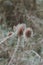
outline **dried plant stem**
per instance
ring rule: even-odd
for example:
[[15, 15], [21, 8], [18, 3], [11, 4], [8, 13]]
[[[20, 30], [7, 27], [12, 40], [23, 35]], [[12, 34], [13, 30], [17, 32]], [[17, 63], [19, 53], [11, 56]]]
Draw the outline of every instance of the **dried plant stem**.
[[13, 54], [10, 61], [9, 61], [8, 65], [11, 65], [13, 58], [14, 60], [15, 55], [20, 43], [20, 38], [18, 38], [17, 44]]
[[41, 57], [38, 53], [33, 50], [31, 51], [36, 54], [40, 59]]
[[0, 43], [1, 44], [14, 35], [16, 33], [13, 33], [13, 34], [4, 38]]
[[32, 52], [35, 53], [41, 60], [41, 57], [38, 53], [33, 50], [29, 50], [31, 51], [24, 51], [29, 54]]

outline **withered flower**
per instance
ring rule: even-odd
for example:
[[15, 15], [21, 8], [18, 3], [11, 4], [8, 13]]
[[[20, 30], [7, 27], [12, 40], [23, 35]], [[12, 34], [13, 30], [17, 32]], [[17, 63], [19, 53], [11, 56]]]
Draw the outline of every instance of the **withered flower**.
[[17, 34], [19, 36], [23, 35], [23, 31], [25, 30], [26, 26], [25, 24], [18, 24], [17, 28], [16, 26]]
[[23, 35], [25, 40], [33, 36], [33, 30], [31, 28], [27, 28], [26, 30], [25, 28]]

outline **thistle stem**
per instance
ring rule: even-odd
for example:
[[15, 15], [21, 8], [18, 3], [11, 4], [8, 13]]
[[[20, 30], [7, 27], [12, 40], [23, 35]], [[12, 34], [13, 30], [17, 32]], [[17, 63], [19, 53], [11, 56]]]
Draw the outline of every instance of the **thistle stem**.
[[19, 46], [20, 42], [20, 38], [18, 38], [17, 44], [13, 54], [10, 61], [9, 61], [8, 65], [11, 65], [12, 61], [14, 58]]

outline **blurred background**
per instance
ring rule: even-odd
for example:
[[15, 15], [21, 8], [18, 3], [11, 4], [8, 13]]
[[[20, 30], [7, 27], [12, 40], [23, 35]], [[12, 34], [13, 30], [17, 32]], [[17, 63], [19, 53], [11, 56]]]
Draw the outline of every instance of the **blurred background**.
[[27, 13], [29, 16], [33, 15], [39, 17], [39, 18], [43, 18], [43, 0], [0, 0], [0, 24], [5, 23], [6, 23], [8, 27], [12, 27], [13, 29], [13, 26], [19, 24], [17, 23], [21, 23], [25, 22], [25, 19], [27, 19], [26, 16]]

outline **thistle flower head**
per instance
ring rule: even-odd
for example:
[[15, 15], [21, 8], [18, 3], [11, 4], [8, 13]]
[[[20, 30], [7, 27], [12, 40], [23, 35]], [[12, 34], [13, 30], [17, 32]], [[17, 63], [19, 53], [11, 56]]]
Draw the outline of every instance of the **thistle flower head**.
[[26, 26], [25, 24], [18, 24], [16, 28], [17, 32], [18, 37], [19, 36], [23, 35], [23, 31], [25, 30]]
[[33, 36], [33, 32], [31, 28], [27, 28], [26, 30], [25, 28], [23, 35], [24, 33], [24, 38], [27, 39]]

